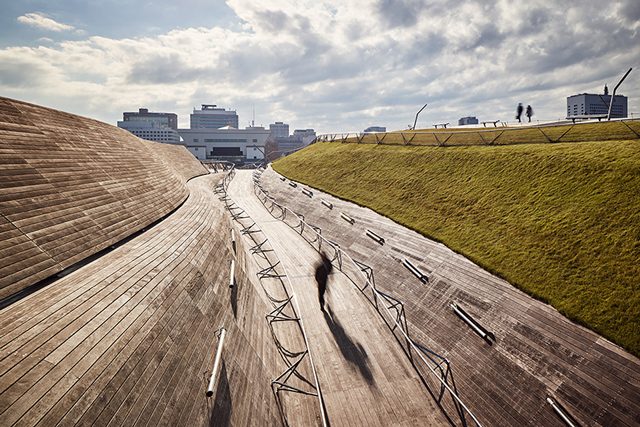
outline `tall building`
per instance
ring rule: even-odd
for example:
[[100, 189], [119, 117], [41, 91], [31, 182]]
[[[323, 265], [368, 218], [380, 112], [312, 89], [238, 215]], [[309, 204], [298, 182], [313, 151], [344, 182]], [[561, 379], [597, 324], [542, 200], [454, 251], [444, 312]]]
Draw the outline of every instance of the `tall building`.
[[274, 124], [270, 124], [269, 126], [271, 135], [273, 138], [282, 138], [289, 137], [289, 125], [285, 123], [281, 122], [275, 122]]
[[[579, 116], [598, 115], [604, 115], [608, 114], [609, 106], [611, 99], [611, 95], [609, 95], [607, 87], [605, 85], [604, 94], [590, 94], [586, 93], [574, 95], [567, 97], [567, 118]], [[613, 104], [611, 110], [611, 118], [624, 118], [628, 116], [628, 97], [621, 95], [615, 95], [613, 99]]]
[[469, 116], [467, 117], [463, 117], [458, 120], [458, 125], [462, 126], [463, 125], [478, 124], [479, 122], [476, 116]]
[[239, 126], [238, 116], [235, 110], [226, 110], [223, 108], [218, 108], [217, 105], [209, 104], [202, 104], [200, 111], [194, 108], [193, 112], [190, 116], [190, 129], [218, 129], [226, 126], [230, 126], [237, 129]]
[[177, 131], [177, 115], [174, 113], [158, 113], [150, 112], [145, 108], [140, 108], [138, 112], [123, 112], [123, 121], [118, 121], [117, 126], [128, 131], [142, 139], [159, 142], [168, 143], [180, 143], [180, 137]]
[[178, 131], [184, 142], [182, 142], [193, 155], [200, 160], [225, 160], [239, 163], [264, 160], [265, 144], [270, 132], [263, 127], [248, 127], [244, 129], [239, 129], [229, 126], [216, 129], [206, 128], [182, 129]]

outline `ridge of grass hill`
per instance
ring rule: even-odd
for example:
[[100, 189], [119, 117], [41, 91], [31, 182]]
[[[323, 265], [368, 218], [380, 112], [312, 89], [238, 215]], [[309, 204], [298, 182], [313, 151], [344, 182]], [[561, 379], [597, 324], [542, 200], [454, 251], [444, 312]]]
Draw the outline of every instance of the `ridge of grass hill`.
[[314, 144], [273, 164], [274, 169], [285, 176], [372, 209], [430, 238], [438, 240], [531, 295], [552, 305], [568, 318], [590, 328], [640, 357], [640, 139], [630, 140], [571, 143], [449, 147], [375, 145], [325, 142]]

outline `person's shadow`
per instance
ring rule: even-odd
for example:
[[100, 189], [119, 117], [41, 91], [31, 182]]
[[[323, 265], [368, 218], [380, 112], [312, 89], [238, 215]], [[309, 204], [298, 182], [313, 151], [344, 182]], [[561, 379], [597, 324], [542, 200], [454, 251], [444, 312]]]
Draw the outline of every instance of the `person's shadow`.
[[334, 337], [335, 341], [343, 356], [348, 362], [358, 368], [359, 372], [369, 385], [374, 384], [374, 379], [369, 366], [368, 357], [366, 352], [360, 343], [351, 339], [339, 322], [329, 306], [326, 311], [323, 311], [325, 320]]

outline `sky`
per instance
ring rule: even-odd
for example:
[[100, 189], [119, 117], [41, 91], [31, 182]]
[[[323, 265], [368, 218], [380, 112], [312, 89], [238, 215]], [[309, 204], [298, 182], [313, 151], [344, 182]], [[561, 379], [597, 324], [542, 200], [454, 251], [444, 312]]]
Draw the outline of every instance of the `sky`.
[[603, 2], [599, 0], [565, 1], [345, 0], [175, 0], [171, 1], [77, 0], [0, 0], [0, 96], [26, 101], [116, 124], [124, 111], [135, 111], [139, 108], [178, 114], [180, 127], [188, 127], [191, 110], [204, 103], [237, 110], [242, 128], [250, 123], [254, 108], [256, 126], [282, 121], [294, 128], [314, 128], [321, 133], [360, 131], [372, 125], [402, 130], [413, 124], [415, 113], [428, 102], [418, 121], [418, 127], [430, 127], [435, 123], [457, 123], [458, 118], [471, 115], [483, 120], [514, 121], [516, 104], [532, 105], [536, 120], [552, 120], [566, 116], [566, 96], [582, 92], [601, 93], [605, 82], [611, 90], [629, 67], [635, 68], [617, 91], [629, 97], [629, 111], [640, 118], [640, 0]]

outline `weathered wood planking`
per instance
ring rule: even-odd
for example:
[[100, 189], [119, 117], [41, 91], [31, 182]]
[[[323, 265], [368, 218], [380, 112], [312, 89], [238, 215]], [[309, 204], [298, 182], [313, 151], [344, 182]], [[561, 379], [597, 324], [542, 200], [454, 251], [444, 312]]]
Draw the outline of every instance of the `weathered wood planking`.
[[[280, 181], [272, 170], [268, 169], [262, 176], [262, 184], [276, 200], [303, 214], [308, 222], [322, 228], [323, 236], [335, 241], [348, 251], [357, 253], [356, 259], [374, 268], [377, 287], [403, 300], [411, 330], [420, 342], [450, 359], [458, 387], [464, 400], [486, 425], [563, 425], [545, 401], [546, 395], [555, 395], [583, 425], [605, 426], [616, 425], [637, 425], [640, 420], [640, 360], [596, 334], [567, 320], [551, 307], [537, 301], [442, 245], [425, 238], [370, 210], [319, 192], [317, 200], [312, 200]], [[453, 313], [448, 305], [457, 300], [485, 327], [496, 335], [497, 343], [490, 347]], [[404, 257], [409, 257], [430, 273], [430, 284], [422, 284], [400, 263]], [[364, 235], [366, 227], [386, 238], [386, 244], [381, 246]], [[356, 220], [355, 225], [346, 224], [337, 216], [343, 211]], [[334, 210], [328, 210], [319, 203], [320, 197], [334, 204]]]

